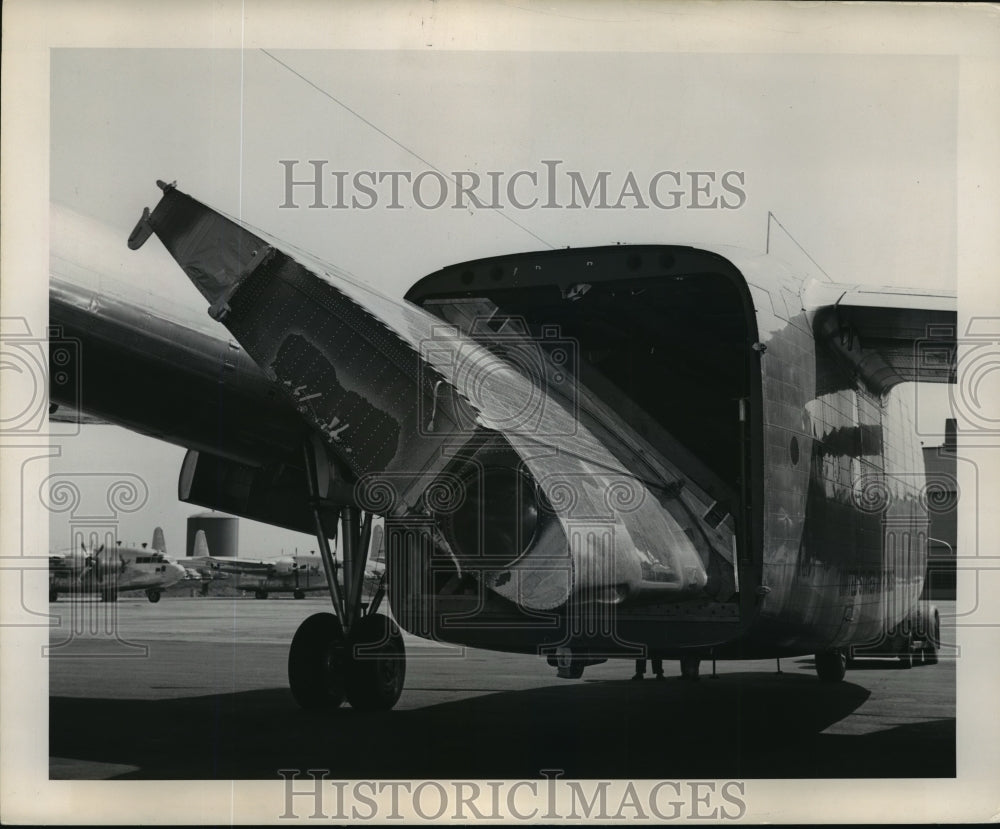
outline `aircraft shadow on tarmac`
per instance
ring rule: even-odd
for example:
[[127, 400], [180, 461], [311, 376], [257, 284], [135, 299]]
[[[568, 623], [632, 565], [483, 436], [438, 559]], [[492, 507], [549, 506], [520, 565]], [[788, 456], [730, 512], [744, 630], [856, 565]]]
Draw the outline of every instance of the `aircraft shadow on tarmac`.
[[[859, 708], [870, 694], [850, 681], [826, 686], [807, 676], [748, 673], [705, 677], [693, 684], [672, 677], [660, 682], [595, 681], [481, 695], [415, 709], [363, 715], [347, 707], [324, 714], [297, 709], [285, 688], [152, 701], [55, 697], [50, 700], [50, 756], [92, 763], [108, 763], [139, 767], [122, 777], [153, 779], [278, 779], [277, 768], [328, 769], [333, 779], [448, 778], [539, 778], [543, 769], [561, 769], [569, 778], [818, 777], [923, 777], [955, 775], [954, 719], [933, 720], [859, 736], [826, 735], [819, 733]], [[53, 764], [52, 776], [70, 776], [61, 764]], [[142, 729], [115, 727], [115, 723], [141, 723]]]

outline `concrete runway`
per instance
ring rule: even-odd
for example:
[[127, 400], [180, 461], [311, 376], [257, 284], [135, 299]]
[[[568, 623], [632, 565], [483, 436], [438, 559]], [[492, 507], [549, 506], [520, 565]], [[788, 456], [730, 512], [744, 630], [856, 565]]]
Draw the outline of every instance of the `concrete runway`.
[[588, 668], [581, 680], [559, 680], [541, 658], [442, 646], [407, 636], [407, 684], [397, 708], [385, 714], [360, 714], [347, 707], [322, 715], [298, 709], [286, 687], [287, 646], [302, 618], [329, 608], [325, 599], [166, 598], [154, 605], [141, 598], [122, 597], [116, 604], [63, 599], [49, 608], [60, 619], [50, 635], [50, 775], [52, 779], [278, 779], [278, 769], [330, 769], [332, 778], [539, 778], [543, 769], [561, 769], [570, 778], [750, 778], [949, 777], [955, 774], [955, 666], [946, 648], [953, 639], [946, 620], [955, 603], [941, 601], [943, 652], [940, 664], [902, 669], [895, 660], [868, 660], [849, 670], [845, 682], [830, 686], [816, 681], [811, 658], [784, 659], [778, 675], [774, 660], [719, 663], [719, 679], [710, 679], [711, 663], [703, 663], [700, 682], [679, 682], [676, 663], [666, 663], [667, 680], [631, 682], [632, 662], [613, 661]]

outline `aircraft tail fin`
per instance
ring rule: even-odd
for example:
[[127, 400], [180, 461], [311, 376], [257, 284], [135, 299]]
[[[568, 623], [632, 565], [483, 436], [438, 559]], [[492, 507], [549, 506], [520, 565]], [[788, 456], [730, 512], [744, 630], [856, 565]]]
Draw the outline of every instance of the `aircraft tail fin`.
[[198, 557], [209, 556], [210, 554], [206, 536], [204, 530], [198, 530], [195, 537], [192, 556]]
[[162, 553], [166, 552], [165, 538], [164, 533], [161, 527], [155, 527], [153, 535], [152, 543], [151, 545], [152, 549]]

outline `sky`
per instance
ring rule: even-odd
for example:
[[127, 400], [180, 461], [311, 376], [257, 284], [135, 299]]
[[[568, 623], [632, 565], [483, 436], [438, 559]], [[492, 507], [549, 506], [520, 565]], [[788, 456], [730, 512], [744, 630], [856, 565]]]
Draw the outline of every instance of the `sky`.
[[[158, 200], [157, 178], [178, 182], [179, 188], [398, 297], [419, 277], [457, 261], [516, 250], [636, 242], [730, 245], [762, 252], [768, 240], [768, 212], [781, 223], [771, 225], [771, 249], [808, 268], [803, 250], [836, 282], [954, 289], [956, 254], [957, 61], [950, 56], [696, 54], [536, 51], [66, 49], [50, 52], [50, 199], [95, 224], [69, 246], [104, 290], [133, 296], [212, 326], [200, 297], [155, 241], [132, 253], [123, 244], [142, 209]], [[146, 507], [121, 517], [121, 533], [127, 541], [144, 538], [161, 525], [179, 553], [187, 516], [201, 510], [176, 502], [176, 479], [183, 451], [109, 426], [89, 426], [64, 441], [52, 468], [61, 475], [85, 474], [96, 466], [140, 474], [150, 490]], [[322, 161], [324, 205], [337, 203], [332, 171], [344, 171], [344, 202], [370, 203], [352, 183], [358, 171], [427, 174], [417, 194], [403, 178], [396, 208], [387, 185], [379, 186], [373, 207], [312, 207], [314, 189], [287, 185], [313, 176], [309, 161]], [[240, 553], [267, 556], [311, 545], [311, 538], [243, 520]], [[471, 198], [429, 209], [438, 199], [437, 173], [476, 175], [486, 183], [492, 170], [502, 185], [495, 199], [484, 185], [479, 202], [499, 209], [478, 208]], [[613, 205], [631, 172], [641, 191], [617, 209], [572, 208], [571, 171], [589, 188], [604, 173]], [[660, 170], [675, 173], [658, 192], [661, 205], [678, 202], [665, 192], [681, 185], [677, 208], [656, 208], [647, 185]], [[70, 535], [65, 515], [52, 519], [53, 547]], [[524, 172], [512, 196], [503, 187], [519, 170]], [[554, 196], [547, 198], [547, 171], [556, 170]], [[706, 190], [693, 194], [692, 171]], [[540, 196], [533, 209], [517, 208]], [[923, 395], [941, 399], [941, 388]], [[530, 187], [532, 173], [544, 184]]]

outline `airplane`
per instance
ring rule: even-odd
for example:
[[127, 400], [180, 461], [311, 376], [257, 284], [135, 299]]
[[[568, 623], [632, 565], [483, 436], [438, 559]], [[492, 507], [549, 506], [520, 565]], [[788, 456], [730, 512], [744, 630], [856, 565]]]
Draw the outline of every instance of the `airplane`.
[[236, 576], [234, 587], [243, 590], [253, 590], [256, 599], [267, 599], [271, 592], [291, 592], [294, 599], [304, 599], [307, 592], [328, 590], [320, 561], [315, 555], [302, 555], [284, 556], [269, 560], [234, 557], [211, 556], [204, 530], [197, 530], [192, 557], [185, 559], [185, 565], [203, 578], [212, 579]]
[[[389, 297], [160, 181], [162, 196], [154, 210], [145, 209], [127, 244], [136, 251], [154, 234], [200, 293], [210, 318], [191, 323], [51, 274], [50, 322], [79, 344], [87, 371], [51, 392], [53, 401], [188, 448], [178, 479], [181, 501], [316, 535], [333, 610], [305, 619], [291, 641], [287, 671], [294, 698], [304, 708], [391, 709], [403, 693], [406, 660], [401, 632], [460, 645], [544, 656], [561, 677], [579, 678], [587, 666], [612, 658], [659, 657], [679, 660], [682, 679], [697, 679], [701, 660], [813, 656], [819, 681], [842, 681], [851, 649], [891, 640], [932, 660], [940, 642], [938, 610], [920, 598], [926, 568], [928, 521], [921, 454], [906, 398], [893, 390], [906, 381], [955, 382], [956, 295], [836, 284], [773, 256], [723, 247], [635, 244], [517, 253], [450, 265], [417, 281], [401, 300]], [[380, 597], [360, 599], [374, 515], [384, 520], [387, 616]], [[118, 371], [134, 379], [129, 396], [116, 393]], [[329, 540], [339, 536], [343, 565], [336, 567]]]
[[81, 541], [80, 549], [50, 555], [49, 602], [57, 602], [60, 593], [76, 595], [97, 592], [105, 602], [116, 602], [120, 591], [143, 590], [151, 603], [158, 603], [163, 591], [185, 577], [185, 569], [167, 557], [162, 528], [156, 527], [151, 546], [144, 543], [138, 549], [119, 544], [109, 548], [105, 544], [93, 545], [89, 548]]
[[[308, 592], [324, 591], [328, 589], [321, 561], [315, 554], [283, 556], [272, 559], [255, 559], [215, 556], [210, 554], [204, 530], [196, 532], [193, 555], [185, 560], [185, 565], [203, 579], [236, 577], [235, 588], [243, 590], [253, 590], [256, 599], [266, 600], [271, 592], [291, 592], [294, 599], [304, 599]], [[371, 547], [373, 552], [366, 564], [365, 579], [371, 593], [376, 593], [383, 571], [382, 527], [374, 526]]]

